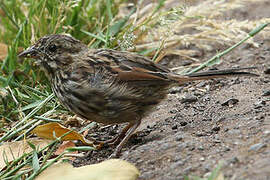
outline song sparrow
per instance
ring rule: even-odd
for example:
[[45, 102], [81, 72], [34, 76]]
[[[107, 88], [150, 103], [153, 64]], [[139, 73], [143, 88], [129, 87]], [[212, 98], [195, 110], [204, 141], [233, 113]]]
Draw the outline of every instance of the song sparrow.
[[129, 123], [122, 131], [117, 138], [110, 141], [112, 143], [119, 143], [113, 155], [118, 156], [123, 146], [128, 140], [132, 134], [140, 124], [143, 117], [147, 114], [162, 100], [166, 97], [168, 89], [173, 86], [177, 86], [186, 82], [197, 80], [207, 79], [238, 75], [247, 75], [252, 76], [252, 73], [238, 71], [252, 68], [243, 68], [211, 71], [191, 74], [186, 76], [175, 74], [165, 67], [156, 64], [144, 56], [129, 52], [125, 52], [108, 49], [90, 49], [84, 44], [70, 36], [54, 34], [56, 35], [48, 35], [40, 39], [33, 45], [20, 54], [19, 57], [30, 57], [36, 59], [36, 61], [46, 72], [50, 80], [54, 92], [62, 104], [77, 115], [91, 121], [106, 124], [110, 124]]

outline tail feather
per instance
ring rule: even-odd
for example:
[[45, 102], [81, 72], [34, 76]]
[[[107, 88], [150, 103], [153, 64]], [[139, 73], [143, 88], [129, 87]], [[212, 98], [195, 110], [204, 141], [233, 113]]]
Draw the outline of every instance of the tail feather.
[[189, 74], [184, 76], [180, 76], [176, 77], [176, 80], [180, 83], [182, 84], [183, 83], [192, 81], [209, 79], [222, 78], [232, 76], [258, 76], [258, 75], [253, 73], [242, 71], [245, 70], [256, 69], [256, 67], [249, 67], [245, 68], [236, 68], [221, 70], [214, 70], [203, 72]]
[[186, 76], [192, 77], [196, 77], [211, 76], [224, 75], [228, 76], [230, 75], [234, 76], [241, 75], [254, 76], [258, 76], [258, 75], [248, 72], [241, 71], [244, 70], [256, 69], [256, 67], [247, 67], [245, 68], [234, 68], [222, 70], [213, 70], [204, 72], [194, 73], [188, 75]]

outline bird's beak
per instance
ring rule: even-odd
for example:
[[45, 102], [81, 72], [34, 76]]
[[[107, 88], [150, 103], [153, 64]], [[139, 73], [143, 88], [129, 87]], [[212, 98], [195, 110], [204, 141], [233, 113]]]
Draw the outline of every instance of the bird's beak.
[[19, 54], [18, 57], [22, 57], [33, 58], [37, 58], [38, 52], [38, 50], [33, 46], [32, 46], [28, 48]]

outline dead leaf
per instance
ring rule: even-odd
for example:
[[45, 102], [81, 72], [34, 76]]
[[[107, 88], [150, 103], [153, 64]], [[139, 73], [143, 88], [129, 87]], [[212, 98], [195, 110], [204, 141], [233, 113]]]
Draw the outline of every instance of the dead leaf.
[[126, 161], [118, 159], [111, 159], [97, 164], [80, 167], [79, 168], [75, 168], [71, 165], [68, 163], [63, 163], [55, 164], [50, 167], [40, 174], [36, 179], [37, 180], [49, 180], [47, 179], [55, 180], [53, 179], [62, 180], [135, 180], [137, 179], [139, 175], [139, 171], [138, 170], [135, 166], [131, 164]]
[[37, 126], [36, 128], [32, 130], [32, 134], [33, 133], [40, 137], [48, 139], [55, 139], [55, 137], [59, 137], [63, 135], [68, 132], [70, 132], [70, 133], [63, 137], [61, 140], [65, 141], [68, 140], [79, 140], [83, 142], [84, 144], [88, 145], [93, 146], [93, 144], [94, 143], [90, 142], [86, 139], [80, 134], [63, 126], [58, 123], [54, 122], [50, 123], [49, 123], [42, 125]]
[[[33, 149], [28, 145], [27, 141], [33, 144], [40, 149], [43, 148], [48, 145], [51, 141], [47, 140], [43, 140], [36, 138], [32, 138], [25, 141], [26, 140], [11, 142], [7, 142], [0, 146], [0, 169], [1, 169], [6, 166], [5, 162], [4, 160], [6, 159], [9, 163], [10, 162], [19, 157], [25, 153], [28, 153], [32, 151]], [[7, 157], [5, 159], [4, 158], [4, 157]]]
[[[75, 147], [75, 144], [71, 141], [68, 141], [64, 142], [59, 146], [54, 154], [57, 155], [59, 155], [63, 153], [66, 149], [71, 147]], [[74, 151], [76, 152], [70, 152], [75, 154], [79, 152]]]
[[2, 60], [7, 56], [8, 52], [8, 46], [6, 44], [0, 43], [0, 60]]

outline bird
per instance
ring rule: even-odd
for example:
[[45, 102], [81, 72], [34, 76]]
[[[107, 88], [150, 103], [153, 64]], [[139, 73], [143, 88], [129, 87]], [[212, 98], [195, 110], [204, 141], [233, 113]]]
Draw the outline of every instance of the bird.
[[50, 82], [53, 91], [60, 102], [68, 109], [76, 115], [84, 119], [106, 125], [119, 124], [127, 123], [118, 136], [106, 142], [117, 146], [110, 157], [119, 157], [123, 147], [141, 123], [142, 119], [151, 112], [162, 100], [166, 98], [169, 89], [174, 86], [179, 86], [192, 81], [203, 80], [233, 76], [256, 76], [256, 74], [246, 71], [254, 68], [253, 67], [241, 68], [234, 68], [222, 70], [216, 70], [194, 73], [183, 75], [176, 74], [166, 67], [156, 63], [146, 57], [133, 52], [113, 50], [114, 49], [92, 49], [80, 41], [68, 35], [60, 34], [51, 34], [40, 38], [37, 42], [19, 54], [18, 57], [23, 58], [32, 58], [45, 72]]

